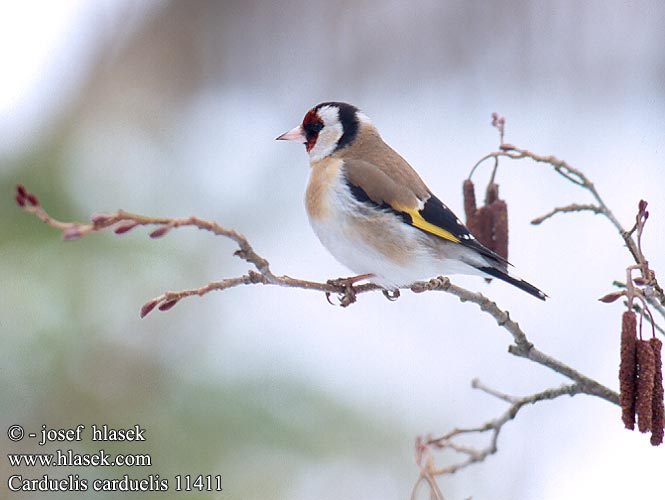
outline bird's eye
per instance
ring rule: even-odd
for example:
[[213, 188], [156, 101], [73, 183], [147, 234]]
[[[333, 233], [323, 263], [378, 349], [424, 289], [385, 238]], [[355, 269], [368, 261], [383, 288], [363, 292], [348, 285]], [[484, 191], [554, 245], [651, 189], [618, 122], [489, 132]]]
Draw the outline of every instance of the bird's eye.
[[315, 135], [319, 133], [322, 129], [324, 125], [323, 124], [323, 123], [319, 121], [315, 121], [307, 124], [304, 127], [305, 131], [307, 135]]

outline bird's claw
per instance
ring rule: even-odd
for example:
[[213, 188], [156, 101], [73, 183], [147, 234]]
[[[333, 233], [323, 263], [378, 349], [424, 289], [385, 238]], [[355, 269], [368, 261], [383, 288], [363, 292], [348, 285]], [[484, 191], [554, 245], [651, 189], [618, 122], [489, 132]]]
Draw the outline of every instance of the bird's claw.
[[[364, 279], [370, 278], [372, 274], [365, 274], [344, 278], [330, 279], [326, 283], [340, 290], [338, 295], [339, 305], [343, 307], [347, 307], [356, 301], [356, 291], [353, 284]], [[327, 301], [332, 305], [334, 305], [330, 298], [332, 292], [325, 292]]]

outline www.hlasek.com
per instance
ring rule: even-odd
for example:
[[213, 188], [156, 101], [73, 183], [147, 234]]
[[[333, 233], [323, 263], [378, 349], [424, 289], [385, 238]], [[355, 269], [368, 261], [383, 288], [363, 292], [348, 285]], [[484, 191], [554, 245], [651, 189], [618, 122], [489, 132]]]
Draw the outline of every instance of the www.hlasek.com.
[[[25, 474], [11, 474], [6, 483], [10, 492], [38, 491], [43, 492], [84, 492], [90, 490], [104, 492], [114, 491], [125, 492], [156, 492], [173, 490], [179, 492], [202, 491], [222, 491], [221, 475], [176, 475], [171, 478], [164, 478], [157, 474], [151, 474], [141, 478], [135, 478], [125, 474], [118, 478], [103, 478], [91, 479], [83, 478], [78, 474], [69, 474], [64, 477], [55, 477], [48, 474], [41, 474], [36, 477], [29, 477]], [[143, 453], [121, 454], [110, 454], [102, 449], [94, 453], [80, 453], [70, 449], [58, 449], [53, 453], [7, 453], [9, 467], [145, 467], [153, 465], [151, 455]], [[46, 443], [83, 441], [86, 426], [81, 424], [69, 429], [50, 429], [43, 425], [40, 433], [28, 433], [19, 425], [13, 425], [8, 428], [7, 435], [11, 441], [17, 442], [26, 437], [33, 439], [39, 438], [38, 445], [43, 447]], [[138, 425], [125, 429], [113, 429], [106, 425], [98, 426], [93, 424], [90, 429], [90, 440], [95, 442], [146, 441], [146, 430]]]

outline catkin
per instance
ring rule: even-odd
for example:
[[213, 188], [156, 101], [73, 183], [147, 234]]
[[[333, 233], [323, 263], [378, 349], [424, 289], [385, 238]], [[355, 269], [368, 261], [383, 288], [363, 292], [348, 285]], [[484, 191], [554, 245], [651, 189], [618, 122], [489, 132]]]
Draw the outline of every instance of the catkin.
[[489, 206], [492, 216], [492, 245], [490, 248], [503, 258], [508, 260], [508, 226], [507, 205], [505, 201], [497, 199]]
[[634, 311], [624, 311], [622, 319], [619, 380], [620, 382], [620, 403], [622, 410], [622, 419], [625, 427], [632, 430], [635, 425], [635, 399], [637, 367], [636, 351], [637, 347], [636, 328], [636, 319]]
[[493, 183], [489, 185], [486, 192], [485, 203], [482, 207], [477, 208], [474, 184], [468, 179], [463, 182], [464, 208], [467, 227], [480, 243], [506, 259], [508, 255], [508, 229], [507, 206], [506, 202], [498, 198], [499, 185]]
[[638, 374], [636, 404], [635, 402], [637, 416], [638, 428], [640, 432], [647, 432], [651, 430], [652, 426], [653, 393], [655, 373], [655, 357], [649, 341], [639, 340], [637, 343], [637, 354]]
[[477, 206], [476, 202], [474, 185], [472, 181], [467, 178], [463, 183], [463, 192], [464, 208], [467, 225], [468, 226], [475, 215], [477, 210]]
[[466, 219], [466, 225], [469, 230], [481, 244], [488, 246], [488, 243], [491, 242], [491, 222], [487, 207], [483, 206], [479, 210], [477, 206], [473, 181], [466, 179], [463, 184], [464, 208]]
[[662, 343], [659, 339], [652, 337], [649, 342], [654, 356], [655, 369], [652, 402], [651, 444], [655, 446], [660, 445], [663, 441], [664, 436], [665, 418], [664, 395], [662, 369], [662, 359], [661, 355]]

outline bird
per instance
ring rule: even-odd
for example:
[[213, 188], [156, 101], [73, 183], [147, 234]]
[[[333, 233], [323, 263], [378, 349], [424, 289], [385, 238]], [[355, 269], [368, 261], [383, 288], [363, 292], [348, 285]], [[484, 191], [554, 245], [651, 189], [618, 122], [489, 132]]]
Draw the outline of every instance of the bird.
[[427, 186], [410, 164], [384, 141], [368, 116], [355, 106], [344, 102], [329, 101], [318, 104], [306, 113], [301, 124], [275, 139], [303, 143], [309, 158], [310, 173], [305, 195], [305, 205], [311, 226], [324, 247], [340, 262], [358, 275], [347, 279], [349, 284], [366, 279], [390, 293], [411, 286], [416, 282], [447, 274], [473, 274], [502, 280], [542, 300], [548, 295], [533, 285], [512, 274], [508, 261], [480, 243], [460, 220]]

